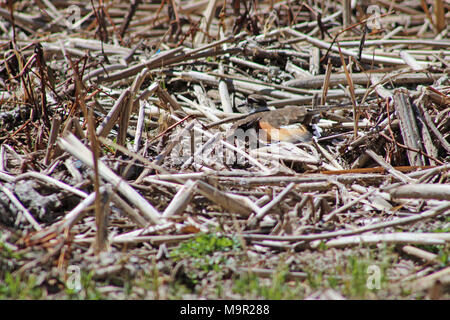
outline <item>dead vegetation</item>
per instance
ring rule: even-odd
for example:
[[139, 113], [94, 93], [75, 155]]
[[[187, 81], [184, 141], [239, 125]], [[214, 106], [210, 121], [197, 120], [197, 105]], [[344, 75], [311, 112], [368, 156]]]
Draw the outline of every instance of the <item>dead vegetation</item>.
[[[449, 299], [450, 127], [448, 1], [358, 1], [353, 8], [348, 1], [163, 1], [35, 1], [3, 1], [0, 10], [0, 209], [0, 293], [2, 298], [111, 298], [154, 299], [187, 298], [270, 299], [407, 298]], [[295, 108], [312, 116], [304, 124], [321, 135], [310, 142], [247, 142], [232, 138], [235, 123], [248, 115], [247, 97], [258, 94], [270, 109]], [[12, 293], [14, 279], [24, 279], [36, 274], [30, 293], [21, 296], [21, 287]], [[74, 269], [80, 271], [82, 290], [67, 285]]]

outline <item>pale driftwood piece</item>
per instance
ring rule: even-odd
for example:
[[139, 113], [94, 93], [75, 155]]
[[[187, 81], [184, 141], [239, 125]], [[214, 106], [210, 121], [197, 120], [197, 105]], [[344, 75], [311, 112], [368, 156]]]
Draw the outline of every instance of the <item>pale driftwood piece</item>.
[[[224, 112], [229, 113], [233, 113], [233, 111], [230, 97], [227, 84], [226, 83], [223, 79], [219, 81], [219, 85], [218, 87], [221, 101], [222, 109]], [[222, 73], [224, 72], [222, 63], [220, 63], [219, 66], [219, 72]]]
[[442, 204], [434, 208], [428, 210], [420, 214], [385, 222], [377, 223], [363, 227], [357, 228], [353, 230], [346, 230], [317, 234], [289, 236], [279, 236], [255, 234], [242, 234], [243, 238], [251, 240], [264, 240], [287, 241], [291, 242], [300, 241], [309, 241], [332, 238], [351, 235], [358, 234], [379, 229], [411, 223], [435, 217], [444, 213], [449, 214], [450, 206], [450, 201], [447, 201]]
[[[297, 66], [290, 61], [289, 61], [286, 63], [285, 70], [288, 72], [293, 74], [298, 78], [300, 79], [305, 78], [314, 78], [311, 73]], [[285, 82], [284, 85], [287, 85]], [[292, 81], [294, 80], [289, 80]]]
[[[139, 208], [148, 220], [155, 224], [159, 224], [163, 222], [158, 211], [149, 203], [125, 181], [117, 175], [101, 161], [98, 161], [98, 167], [100, 176], [107, 181], [111, 183], [113, 187], [120, 191], [127, 199]], [[85, 147], [73, 134], [69, 134], [62, 138], [57, 139], [60, 147], [68, 152], [91, 168], [93, 168], [93, 158], [90, 150]]]
[[[171, 188], [173, 188], [177, 190], [181, 188], [182, 186], [181, 184], [165, 181], [147, 177], [144, 176], [141, 180], [140, 182], [144, 182], [157, 184]], [[147, 188], [135, 183], [131, 184], [129, 184], [133, 187], [139, 189], [147, 189]]]
[[[168, 244], [177, 243], [183, 241], [188, 240], [197, 236], [196, 234], [187, 234], [185, 235], [172, 235], [150, 236], [139, 236], [122, 239], [115, 240], [114, 238], [110, 241], [112, 245], [113, 244], [125, 244], [140, 243], [147, 242], [153, 245], [160, 245], [164, 243]], [[80, 239], [75, 238], [73, 241], [76, 243], [92, 243], [94, 240], [94, 238], [88, 238]]]
[[198, 181], [198, 191], [203, 195], [213, 202], [218, 204], [225, 209], [232, 213], [236, 213], [244, 217], [248, 217], [253, 211], [259, 212], [260, 208], [257, 207], [252, 201], [245, 197], [230, 194], [223, 192], [212, 186], [202, 181]]
[[263, 196], [257, 200], [255, 201], [255, 205], [259, 206], [259, 207], [263, 206], [268, 203], [271, 199], [271, 197], [267, 195], [265, 195]]
[[120, 234], [113, 237], [113, 241], [119, 241], [128, 239], [132, 239], [136, 237], [146, 236], [157, 233], [163, 231], [169, 230], [174, 228], [174, 224], [173, 222], [169, 222], [161, 225], [153, 226], [149, 226], [135, 230], [125, 233]]
[[188, 180], [183, 187], [179, 189], [168, 206], [167, 207], [162, 214], [163, 217], [168, 217], [182, 213], [186, 208], [191, 200], [197, 187], [198, 182], [196, 181]]
[[[277, 161], [282, 160], [292, 161], [310, 164], [314, 164], [316, 165], [320, 163], [320, 160], [306, 155], [301, 155], [285, 153], [277, 153], [273, 152], [276, 147], [274, 149], [271, 145], [272, 148], [269, 147], [267, 151], [263, 150], [267, 148], [262, 148], [250, 151], [250, 155], [256, 158], [256, 159], [261, 158], [275, 160]], [[276, 151], [282, 151], [281, 149]]]
[[144, 68], [135, 78], [130, 89], [131, 89], [131, 93], [133, 97], [133, 99], [137, 96], [139, 95], [139, 90], [149, 73], [149, 69], [148, 68]]
[[[365, 43], [366, 46], [372, 46], [393, 45], [404, 44], [409, 45], [413, 45], [434, 46], [441, 47], [445, 48], [450, 46], [450, 41], [446, 39], [447, 40], [440, 40], [426, 39], [416, 38], [414, 39], [380, 39], [366, 40]], [[342, 47], [355, 47], [359, 45], [359, 41], [340, 41], [339, 44]]]
[[[267, 104], [270, 106], [280, 107], [288, 105], [298, 105], [310, 103], [315, 99], [315, 95], [306, 96], [297, 98], [287, 98], [289, 99], [280, 98], [280, 100], [271, 101]], [[332, 100], [349, 97], [344, 90], [338, 90], [330, 89], [327, 94], [327, 100]], [[371, 92], [365, 89], [355, 89], [355, 96], [366, 96], [371, 94]]]
[[107, 136], [115, 124], [121, 112], [123, 107], [127, 104], [128, 99], [130, 99], [130, 90], [126, 88], [122, 93], [101, 124], [97, 127], [96, 134], [99, 136]]
[[[343, 247], [353, 245], [368, 245], [382, 243], [407, 243], [412, 244], [435, 245], [442, 245], [450, 241], [450, 234], [441, 234], [433, 233], [429, 234], [419, 233], [390, 233], [388, 234], [373, 234], [352, 236], [335, 239], [328, 241], [325, 243], [327, 247]], [[313, 247], [318, 245], [318, 243], [311, 243]]]
[[417, 71], [423, 70], [422, 64], [421, 66], [412, 55], [405, 51], [400, 51], [400, 56], [405, 62], [407, 64], [414, 70]]
[[12, 147], [7, 144], [2, 144], [3, 148], [8, 150], [11, 154], [15, 158], [20, 162], [18, 163], [23, 163], [24, 159], [24, 157], [18, 154]]
[[413, 256], [418, 257], [429, 262], [437, 263], [438, 261], [435, 259], [438, 257], [437, 255], [427, 251], [418, 248], [413, 246], [407, 245], [406, 245], [402, 247], [402, 251], [408, 254]]
[[15, 179], [15, 177], [4, 172], [0, 171], [0, 179], [7, 182], [13, 182]]
[[384, 168], [395, 177], [404, 183], [416, 183], [416, 180], [413, 179], [404, 174], [396, 169], [386, 162], [379, 156], [374, 152], [372, 150], [368, 149], [367, 151], [366, 149], [366, 153], [371, 156], [373, 160], [375, 160], [378, 164]]
[[98, 51], [102, 51], [108, 54], [117, 54], [125, 56], [131, 52], [131, 49], [123, 47], [116, 45], [106, 43], [99, 40], [94, 39], [90, 39], [74, 38], [72, 37], [67, 39], [68, 45], [78, 48], [89, 50]]
[[[53, 53], [58, 55], [63, 54], [60, 44], [53, 43], [41, 42], [41, 44], [43, 48], [45, 53]], [[81, 58], [86, 55], [84, 51], [72, 48], [66, 48], [65, 50], [66, 54], [71, 55], [69, 56]], [[125, 66], [121, 65], [120, 65], [122, 69]]]
[[43, 229], [40, 225], [34, 218], [31, 214], [23, 205], [17, 198], [12, 191], [2, 185], [0, 185], [0, 189], [9, 199], [20, 211], [20, 213], [18, 213], [16, 221], [16, 226], [23, 216], [30, 224], [35, 230], [40, 231]]
[[259, 210], [255, 216], [250, 218], [248, 222], [249, 225], [254, 225], [256, 224], [264, 218], [264, 216], [268, 214], [272, 208], [276, 205], [294, 188], [295, 184], [296, 183], [291, 183], [285, 188], [284, 188], [282, 192], [281, 192], [270, 202]]
[[[312, 164], [320, 164], [320, 158], [318, 152], [311, 146], [310, 148], [314, 154], [312, 155], [293, 144], [288, 142], [281, 142], [276, 144], [272, 144], [254, 149], [250, 150], [250, 155], [256, 158], [263, 158], [275, 160], [277, 161], [281, 159], [286, 160], [305, 163]], [[310, 145], [302, 144], [302, 146], [308, 146]]]
[[198, 32], [196, 35], [194, 42], [196, 46], [197, 46], [201, 45], [204, 41], [205, 36], [205, 32], [206, 34], [210, 31], [209, 30], [214, 14], [218, 1], [219, 0], [212, 0], [210, 1], [209, 1], [207, 6], [204, 12], [202, 21], [199, 28], [203, 31], [202, 32]]
[[136, 127], [136, 132], [133, 146], [133, 150], [136, 154], [138, 152], [140, 148], [143, 130], [144, 126], [145, 114], [145, 106], [143, 102], [142, 104], [138, 98], [135, 102], [139, 107], [138, 115], [138, 119]]
[[[182, 106], [182, 108], [183, 112], [187, 115], [191, 115], [200, 118], [205, 118], [204, 114], [202, 112], [195, 110], [192, 109], [188, 106]], [[219, 110], [210, 110], [209, 112], [214, 115], [220, 118], [233, 117], [231, 116], [241, 115], [242, 117], [242, 114], [232, 113], [226, 113]], [[155, 116], [159, 116], [162, 112], [163, 111], [154, 106], [150, 106], [150, 107], [145, 109], [146, 115]]]
[[[386, 74], [380, 73], [354, 73], [351, 75], [353, 84], [366, 85], [371, 82], [375, 85], [378, 82], [385, 82], [387, 79], [391, 83], [398, 85], [402, 85], [419, 83], [424, 84], [431, 84], [444, 75], [441, 73], [413, 73], [409, 72], [405, 73], [402, 72], [386, 77]], [[315, 75], [317, 76], [304, 77], [300, 79], [289, 80], [283, 83], [283, 85], [295, 87], [317, 89], [322, 87], [325, 81], [326, 75]], [[333, 87], [340, 84], [344, 85], [348, 83], [344, 74], [331, 74], [329, 82], [329, 86]]]
[[[2, 171], [6, 171], [6, 162], [7, 164], [6, 151], [4, 145], [0, 145], [0, 175]], [[1, 179], [1, 175], [0, 177]]]
[[352, 25], [351, 14], [352, 16], [351, 0], [341, 0], [343, 11], [342, 17], [343, 21], [343, 29], [346, 29]]
[[257, 70], [259, 70], [263, 71], [267, 73], [271, 73], [273, 69], [273, 68], [263, 65], [253, 62], [239, 58], [234, 57], [230, 57], [229, 60], [234, 63]]
[[[146, 89], [141, 93], [139, 95], [136, 99], [135, 101], [138, 100], [144, 100], [149, 99], [151, 95], [155, 93], [158, 89], [159, 88], [159, 84], [156, 82], [154, 82]], [[159, 108], [155, 107], [156, 111], [156, 113], [159, 113]]]
[[197, 180], [202, 179], [210, 175], [204, 172], [193, 172], [191, 173], [181, 173], [167, 174], [163, 174], [149, 175], [144, 178], [148, 179], [155, 179], [169, 181], [180, 181], [193, 180]]
[[[386, 35], [381, 38], [381, 40], [387, 40], [391, 38], [401, 32], [405, 27], [406, 26], [399, 26], [394, 29], [386, 34]], [[369, 40], [368, 42], [366, 39], [365, 44], [368, 45]], [[339, 43], [342, 45], [342, 42]]]
[[450, 284], [450, 267], [447, 267], [430, 275], [421, 278], [415, 281], [414, 286], [413, 285], [414, 290], [424, 290], [429, 288], [433, 286], [438, 280], [441, 284], [446, 285]]
[[[391, 98], [393, 97], [393, 92], [385, 88], [383, 85], [384, 82], [381, 77], [377, 76], [375, 76], [371, 78], [372, 87], [375, 92], [384, 99]], [[365, 100], [364, 98], [363, 101]]]
[[[47, 27], [47, 23], [41, 20], [37, 17], [34, 17], [27, 14], [25, 14], [18, 12], [14, 12], [14, 23], [21, 28], [22, 28], [31, 34], [32, 34], [38, 29]], [[12, 23], [11, 19], [11, 15], [9, 11], [5, 9], [1, 8], [0, 9], [0, 16]], [[53, 31], [57, 31], [53, 27]], [[59, 29], [57, 26], [53, 26]]]
[[[255, 185], [261, 185], [284, 184], [292, 182], [299, 183], [329, 182], [331, 177], [324, 175], [317, 174], [319, 175], [304, 176], [306, 175], [298, 176], [290, 176], [256, 177], [246, 177], [245, 179], [246, 185], [250, 186]], [[334, 179], [342, 183], [347, 184], [351, 184], [357, 181], [364, 181], [368, 183], [372, 181], [375, 183], [385, 179], [385, 175], [379, 174], [351, 174], [345, 175], [341, 174], [334, 177]], [[220, 177], [219, 180], [221, 184], [233, 183], [234, 184], [238, 183], [242, 178], [230, 177]]]
[[65, 190], [78, 196], [82, 198], [85, 198], [89, 195], [84, 192], [76, 188], [69, 185], [46, 175], [36, 172], [31, 171], [26, 173], [25, 173], [15, 177], [14, 182], [31, 178], [37, 179], [58, 188]]
[[430, 199], [443, 200], [450, 201], [450, 185], [442, 184], [415, 184], [413, 185], [406, 185], [397, 187], [389, 190], [390, 194], [392, 198], [398, 198], [421, 199]]
[[319, 74], [320, 72], [320, 49], [316, 47], [311, 47], [310, 50], [310, 67], [309, 72], [314, 76]]
[[[401, 135], [402, 135], [404, 143], [410, 148], [417, 150], [422, 150], [420, 134], [418, 130], [416, 119], [412, 105], [409, 99], [408, 92], [406, 91], [398, 90], [394, 92], [394, 104], [397, 116], [400, 122]], [[416, 152], [411, 150], [406, 150], [410, 165], [415, 166], [423, 166], [424, 162], [420, 154]]]

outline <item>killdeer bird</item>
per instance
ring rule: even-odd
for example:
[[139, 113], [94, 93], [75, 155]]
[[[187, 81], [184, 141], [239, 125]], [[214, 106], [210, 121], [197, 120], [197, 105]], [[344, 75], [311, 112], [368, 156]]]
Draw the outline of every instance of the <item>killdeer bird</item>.
[[294, 143], [299, 142], [310, 142], [313, 136], [309, 129], [313, 116], [322, 111], [307, 111], [304, 107], [288, 106], [281, 109], [273, 110], [268, 109], [266, 101], [263, 97], [252, 95], [247, 100], [247, 107], [252, 110], [248, 115], [240, 119], [236, 120], [230, 129], [228, 136], [233, 135], [237, 129], [241, 129], [246, 130], [252, 128], [259, 130], [263, 130], [266, 138], [267, 142], [285, 141]]

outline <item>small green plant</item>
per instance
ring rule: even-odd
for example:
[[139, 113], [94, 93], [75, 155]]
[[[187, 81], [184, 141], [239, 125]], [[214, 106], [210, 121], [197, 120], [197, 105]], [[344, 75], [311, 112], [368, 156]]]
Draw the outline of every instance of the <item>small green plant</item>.
[[345, 288], [347, 292], [350, 296], [354, 296], [364, 298], [367, 290], [367, 272], [369, 265], [366, 261], [361, 260], [357, 257], [351, 256], [350, 258], [349, 256], [346, 272], [350, 277], [344, 282]]
[[325, 241], [321, 241], [318, 247], [318, 250], [323, 252], [324, 251], [328, 249]]
[[14, 251], [4, 243], [5, 242], [0, 241], [0, 279], [4, 277], [4, 273], [7, 271], [11, 272], [14, 271], [15, 267], [17, 261], [21, 259], [21, 255]]
[[331, 287], [329, 288], [333, 288], [333, 289], [337, 287], [339, 283], [339, 279], [337, 277], [333, 276], [329, 276], [327, 279], [328, 285]]
[[89, 272], [81, 271], [81, 287], [82, 287], [81, 291], [77, 291], [73, 289], [66, 288], [66, 293], [69, 299], [80, 300], [100, 300], [104, 298], [101, 292], [97, 288], [98, 283], [92, 279], [93, 275], [94, 275], [94, 271]]
[[240, 245], [238, 240], [218, 234], [208, 233], [210, 234], [202, 234], [188, 241], [182, 243], [176, 248], [171, 251], [170, 256], [175, 262], [184, 261], [186, 268], [186, 274], [194, 286], [196, 284], [210, 272], [213, 271], [219, 274], [223, 272], [223, 266], [227, 260], [226, 253], [238, 249]]
[[0, 241], [0, 256], [1, 258], [12, 259], [20, 259], [21, 257], [21, 255], [15, 252], [7, 246], [4, 242]]
[[27, 276], [15, 275], [9, 272], [6, 272], [4, 278], [5, 279], [0, 279], [0, 299], [37, 299], [41, 298], [43, 293], [41, 288], [36, 286], [36, 279], [34, 275]]
[[450, 249], [449, 251], [450, 246], [448, 245], [444, 245], [446, 246], [441, 246], [439, 249], [438, 255], [438, 259], [442, 266], [443, 267], [447, 267], [449, 264], [450, 258], [449, 254]]
[[323, 280], [323, 276], [322, 272], [317, 271], [313, 272], [308, 271], [307, 274], [307, 281], [309, 285], [312, 289], [316, 289], [321, 287], [322, 285]]
[[377, 262], [371, 253], [367, 257], [357, 255], [349, 257], [344, 270], [345, 273], [343, 283], [343, 291], [348, 297], [361, 299], [372, 293], [376, 293], [376, 291], [381, 289], [387, 281], [386, 274], [386, 268], [390, 263], [390, 259], [388, 254], [391, 250], [391, 248], [383, 248], [380, 258], [379, 256]]
[[178, 248], [174, 249], [171, 253], [171, 257], [176, 261], [186, 258], [190, 257], [197, 258], [204, 257], [220, 251], [230, 251], [239, 247], [239, 243], [237, 240], [227, 237], [214, 234], [202, 234], [191, 240], [181, 243]]

